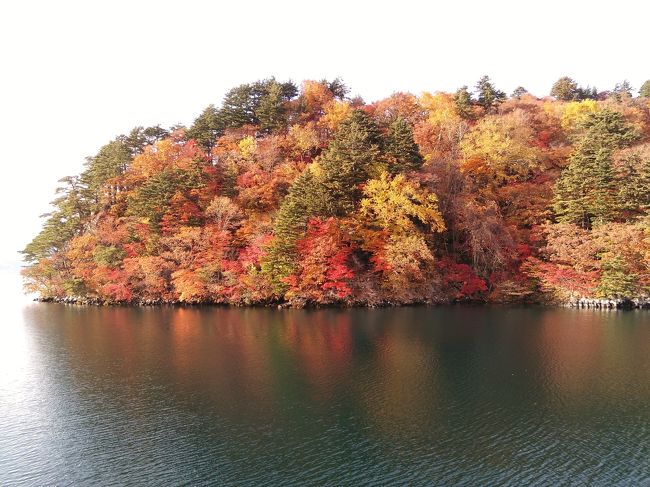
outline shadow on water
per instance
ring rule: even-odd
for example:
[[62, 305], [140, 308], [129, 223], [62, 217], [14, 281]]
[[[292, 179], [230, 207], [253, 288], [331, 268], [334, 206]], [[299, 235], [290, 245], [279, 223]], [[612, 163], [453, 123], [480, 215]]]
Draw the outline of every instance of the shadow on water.
[[0, 485], [20, 481], [42, 484], [79, 483], [176, 484], [296, 484], [421, 483], [481, 485], [490, 484], [638, 484], [650, 482], [650, 316], [642, 312], [599, 312], [561, 309], [417, 308], [366, 310], [284, 310], [212, 308], [105, 308], [36, 304], [23, 309], [21, 329], [23, 368], [4, 384], [4, 399], [0, 427], [10, 433], [0, 440]]

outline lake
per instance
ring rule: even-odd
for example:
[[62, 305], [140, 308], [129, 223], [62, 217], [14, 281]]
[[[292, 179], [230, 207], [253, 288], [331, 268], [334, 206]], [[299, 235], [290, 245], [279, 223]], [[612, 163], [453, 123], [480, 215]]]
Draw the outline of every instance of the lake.
[[7, 310], [0, 331], [0, 485], [397, 485], [650, 485], [650, 313], [641, 311], [617, 312], [582, 310], [449, 307], [364, 310], [282, 310], [222, 308], [101, 308], [18, 302], [4, 304]]

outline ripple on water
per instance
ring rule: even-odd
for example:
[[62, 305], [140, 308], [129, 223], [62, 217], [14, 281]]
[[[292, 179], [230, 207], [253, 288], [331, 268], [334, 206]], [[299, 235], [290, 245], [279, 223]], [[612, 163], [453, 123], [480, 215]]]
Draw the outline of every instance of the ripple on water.
[[84, 308], [35, 304], [13, 315], [16, 327], [0, 329], [0, 485], [616, 485], [650, 485], [650, 321], [645, 314], [579, 314], [558, 310], [413, 309], [360, 311], [274, 312], [268, 310]]

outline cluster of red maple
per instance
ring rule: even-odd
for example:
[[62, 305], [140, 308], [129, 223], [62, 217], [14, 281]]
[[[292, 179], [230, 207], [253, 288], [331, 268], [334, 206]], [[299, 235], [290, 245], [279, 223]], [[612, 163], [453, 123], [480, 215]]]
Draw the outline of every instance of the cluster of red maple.
[[230, 90], [221, 108], [210, 107], [189, 127], [136, 129], [104, 146], [79, 176], [67, 178], [41, 233], [25, 248], [27, 289], [46, 299], [69, 298], [102, 302], [163, 302], [316, 305], [371, 305], [468, 300], [500, 302], [552, 300], [583, 296], [644, 297], [650, 284], [650, 99], [619, 92], [572, 100], [535, 97], [521, 90], [507, 98], [484, 78], [475, 99], [469, 92], [422, 94], [397, 93], [373, 104], [349, 98], [342, 82], [304, 82], [299, 90], [291, 84], [268, 80]]

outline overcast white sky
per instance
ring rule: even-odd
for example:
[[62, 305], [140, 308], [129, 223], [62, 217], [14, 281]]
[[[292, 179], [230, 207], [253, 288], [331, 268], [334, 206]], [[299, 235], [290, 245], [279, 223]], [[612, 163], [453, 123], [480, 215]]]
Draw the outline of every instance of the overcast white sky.
[[22, 248], [40, 228], [38, 215], [46, 211], [59, 177], [80, 172], [85, 156], [94, 154], [102, 144], [137, 125], [189, 123], [210, 103], [219, 103], [226, 90], [238, 84], [269, 76], [296, 80], [340, 77], [368, 102], [397, 91], [451, 91], [464, 84], [473, 85], [482, 74], [489, 74], [498, 87], [508, 92], [520, 84], [539, 96], [547, 94], [553, 81], [564, 74], [604, 90], [627, 77], [637, 89], [650, 74], [647, 52], [650, 8], [644, 0], [594, 1], [420, 1], [361, 2], [332, 0], [320, 2], [294, 1], [136, 1], [58, 1], [3, 0], [0, 4], [0, 153], [3, 183], [0, 193], [0, 266], [20, 261], [16, 251]]

